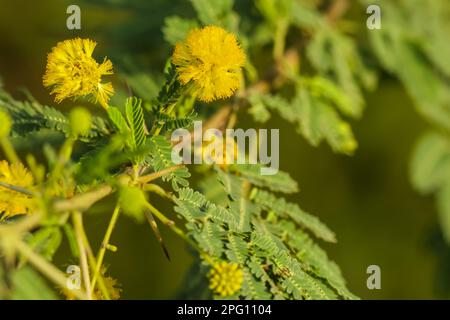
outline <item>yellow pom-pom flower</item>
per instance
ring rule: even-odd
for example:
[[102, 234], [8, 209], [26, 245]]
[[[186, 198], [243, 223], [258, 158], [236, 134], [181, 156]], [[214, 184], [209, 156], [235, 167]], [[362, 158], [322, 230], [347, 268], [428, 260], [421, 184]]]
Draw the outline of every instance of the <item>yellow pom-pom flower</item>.
[[199, 100], [206, 102], [210, 102], [215, 100], [229, 97], [239, 88], [241, 80], [241, 69], [244, 65], [246, 59], [245, 54], [239, 45], [235, 36], [220, 27], [214, 26], [207, 26], [201, 29], [195, 29], [189, 32], [185, 41], [181, 43], [176, 44], [172, 59], [173, 64], [176, 66], [178, 73], [178, 80], [185, 85], [191, 82], [195, 94]]
[[229, 296], [234, 294], [241, 288], [243, 280], [243, 272], [236, 263], [220, 262], [222, 263], [216, 263], [210, 271], [209, 273], [210, 289], [215, 293], [223, 297]]
[[[34, 204], [32, 196], [26, 194], [6, 187], [0, 184], [0, 220], [20, 214], [30, 214]], [[14, 163], [10, 165], [8, 162], [3, 160], [4, 161], [0, 161], [0, 182], [11, 186], [24, 188], [30, 191], [34, 190], [34, 180], [30, 172], [20, 163]]]
[[48, 55], [46, 71], [43, 77], [44, 86], [52, 88], [51, 94], [56, 94], [55, 100], [58, 104], [63, 100], [69, 98], [76, 98], [88, 95], [92, 95], [95, 103], [99, 102], [104, 108], [108, 108], [108, 102], [114, 91], [113, 87], [111, 83], [102, 83], [102, 76], [113, 74], [113, 66], [111, 61], [105, 58], [101, 64], [97, 63], [92, 56], [96, 44], [93, 40], [76, 38], [59, 42]]

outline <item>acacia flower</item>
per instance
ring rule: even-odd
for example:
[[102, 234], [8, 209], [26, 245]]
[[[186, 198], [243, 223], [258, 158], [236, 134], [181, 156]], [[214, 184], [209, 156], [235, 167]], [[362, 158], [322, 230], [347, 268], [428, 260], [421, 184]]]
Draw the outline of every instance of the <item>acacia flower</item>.
[[241, 288], [243, 280], [243, 272], [236, 263], [220, 262], [222, 263], [216, 263], [210, 271], [209, 273], [210, 289], [214, 291], [217, 294], [223, 297], [229, 296], [237, 292]]
[[184, 42], [176, 44], [172, 59], [173, 64], [175, 65], [178, 72], [178, 80], [185, 85], [191, 82], [195, 94], [200, 101], [209, 102], [219, 99], [230, 97], [240, 85], [241, 69], [244, 65], [246, 59], [245, 54], [238, 43], [236, 37], [232, 34], [221, 28], [216, 26], [207, 26], [201, 29], [194, 29], [190, 31]]
[[[33, 200], [31, 196], [11, 189], [4, 186], [0, 185], [0, 220], [20, 214], [30, 214], [33, 206]], [[23, 188], [29, 190], [33, 189], [34, 180], [30, 172], [20, 163], [9, 164], [8, 162], [3, 160], [4, 161], [0, 161], [0, 182], [13, 186]]]
[[58, 103], [67, 98], [76, 98], [92, 94], [94, 103], [98, 102], [107, 109], [109, 97], [115, 92], [110, 82], [102, 84], [101, 79], [103, 75], [109, 75], [113, 74], [113, 66], [111, 61], [106, 58], [101, 64], [97, 63], [92, 55], [97, 43], [89, 39], [84, 39], [76, 38], [59, 42], [48, 55], [47, 60], [46, 72], [43, 77], [43, 82], [44, 86], [52, 88], [51, 94], [56, 94], [55, 101]]

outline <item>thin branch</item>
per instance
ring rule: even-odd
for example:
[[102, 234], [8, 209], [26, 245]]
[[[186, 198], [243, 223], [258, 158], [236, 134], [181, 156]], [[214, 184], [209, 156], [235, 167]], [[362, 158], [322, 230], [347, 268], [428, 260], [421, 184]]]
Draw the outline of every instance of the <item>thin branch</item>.
[[72, 215], [75, 232], [77, 243], [79, 249], [80, 257], [80, 265], [82, 273], [83, 279], [84, 284], [88, 300], [92, 300], [92, 295], [90, 278], [89, 273], [89, 268], [87, 260], [86, 249], [84, 243], [82, 233], [83, 235], [83, 227], [82, 216], [81, 212], [74, 212]]
[[343, 16], [348, 9], [350, 4], [349, 4], [348, 0], [334, 0], [330, 6], [329, 7], [326, 13], [326, 18], [327, 20], [330, 24], [334, 24], [337, 20]]
[[0, 186], [17, 192], [22, 193], [26, 195], [32, 196], [36, 196], [37, 194], [25, 188], [18, 186], [13, 185], [3, 182], [0, 181]]
[[[113, 192], [113, 188], [109, 185], [105, 184], [105, 185], [100, 186], [93, 190], [85, 193], [78, 194], [73, 197], [69, 199], [56, 200], [53, 206], [53, 210], [58, 212], [75, 211], [85, 211], [91, 207], [95, 203], [111, 194]], [[180, 165], [176, 165], [148, 175], [142, 176], [137, 179], [139, 183], [146, 183], [157, 179], [183, 166], [181, 163]], [[126, 173], [118, 176], [116, 180], [119, 181], [124, 177], [129, 177]]]
[[[85, 246], [89, 264], [91, 271], [92, 274], [94, 274], [96, 269], [97, 264], [96, 259], [94, 256], [92, 248], [90, 244], [84, 228], [80, 231], [82, 231], [82, 235], [83, 241]], [[98, 277], [98, 286], [105, 300], [111, 300], [110, 294], [109, 294], [108, 290], [105, 285], [103, 276], [100, 274]], [[92, 295], [95, 291], [91, 289]]]
[[97, 280], [101, 273], [101, 269], [103, 262], [104, 256], [111, 237], [113, 231], [118, 219], [120, 212], [120, 206], [117, 204], [114, 210], [110, 221], [106, 231], [97, 256], [97, 263], [92, 281], [92, 286], [91, 290], [94, 290]]
[[15, 150], [10, 141], [7, 137], [5, 137], [0, 139], [0, 145], [3, 149], [6, 156], [10, 163], [20, 163], [20, 160], [15, 151]]
[[[53, 265], [39, 255], [34, 252], [30, 247], [21, 241], [16, 241], [14, 245], [18, 252], [25, 256], [30, 263], [38, 270], [50, 280], [54, 283], [61, 288], [66, 288], [67, 284], [66, 282], [67, 280], [65, 274]], [[74, 290], [72, 292], [77, 299], [85, 300], [88, 298], [82, 291]]]
[[112, 193], [113, 189], [110, 185], [104, 185], [92, 191], [76, 195], [69, 199], [60, 200], [55, 202], [53, 206], [54, 210], [59, 212], [72, 211], [84, 211], [90, 208], [94, 204]]
[[157, 172], [156, 172], [146, 175], [139, 177], [138, 180], [141, 183], [147, 183], [157, 179], [165, 175], [174, 171], [183, 166], [184, 165], [180, 164], [162, 170]]

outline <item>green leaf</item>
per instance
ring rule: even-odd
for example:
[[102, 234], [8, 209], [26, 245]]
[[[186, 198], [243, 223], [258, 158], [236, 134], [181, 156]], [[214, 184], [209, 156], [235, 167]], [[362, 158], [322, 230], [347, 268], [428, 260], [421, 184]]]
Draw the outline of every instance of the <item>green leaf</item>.
[[345, 113], [354, 117], [361, 116], [364, 105], [364, 101], [361, 88], [359, 82], [361, 76], [358, 72], [368, 72], [355, 45], [354, 40], [340, 33], [333, 29], [328, 28], [321, 28], [314, 36], [310, 44], [307, 48], [307, 55], [309, 59], [322, 76], [327, 76], [331, 78], [336, 85], [344, 94], [348, 96], [348, 101], [344, 107]]
[[234, 2], [233, 0], [217, 0], [213, 1], [207, 0], [190, 0], [195, 10], [200, 21], [205, 25], [219, 25], [225, 27], [231, 31], [235, 30], [237, 19], [235, 15], [232, 10]]
[[418, 142], [415, 148], [411, 162], [410, 173], [411, 180], [414, 187], [423, 194], [436, 193], [438, 211], [440, 224], [443, 232], [444, 237], [449, 244], [450, 242], [450, 184], [449, 180], [450, 172], [450, 143], [447, 137], [435, 132], [430, 132], [423, 135]]
[[110, 119], [113, 123], [116, 129], [117, 129], [119, 133], [124, 135], [125, 136], [129, 134], [131, 132], [129, 127], [124, 117], [119, 109], [112, 106], [108, 108], [107, 112]]
[[270, 119], [271, 115], [269, 111], [267, 109], [261, 97], [261, 94], [257, 93], [251, 93], [248, 98], [249, 103], [251, 107], [247, 110], [253, 117], [254, 121], [258, 122], [263, 123], [267, 122]]
[[[291, 102], [280, 96], [267, 94], [260, 96], [261, 101], [265, 104], [266, 108], [277, 111], [281, 117], [290, 122], [297, 125], [297, 131], [305, 137], [313, 146], [317, 146], [324, 138], [329, 144], [334, 151], [346, 154], [351, 155], [357, 147], [357, 143], [349, 124], [341, 119], [333, 104], [339, 105], [342, 108], [347, 108], [346, 104], [348, 100], [342, 95], [336, 91], [336, 87], [332, 89], [328, 88], [328, 92], [315, 93], [311, 92], [311, 88], [306, 88], [302, 85], [297, 87], [296, 95]], [[326, 80], [312, 81], [316, 91], [318, 90], [317, 83], [323, 86], [330, 83]], [[308, 82], [307, 86], [311, 87], [310, 79]]]
[[227, 206], [232, 213], [235, 217], [237, 221], [238, 227], [239, 232], [250, 232], [250, 223], [252, 211], [252, 205], [248, 199], [248, 193], [250, 189], [250, 184], [246, 181], [240, 178], [224, 172], [218, 169], [219, 180], [223, 186], [225, 191], [229, 196], [228, 198], [229, 202]]
[[[55, 132], [58, 132], [68, 136], [70, 133], [69, 121], [66, 115], [51, 107], [42, 105], [35, 101], [18, 101], [4, 91], [0, 83], [0, 110], [4, 110], [10, 115], [13, 120], [12, 135], [23, 136], [27, 134], [45, 129], [49, 129]], [[93, 117], [92, 122], [91, 129], [88, 135], [80, 138], [83, 141], [90, 141], [102, 137], [107, 136], [111, 134], [111, 128], [101, 117]]]
[[62, 226], [68, 242], [73, 257], [78, 258], [79, 256], [79, 251], [77, 241], [75, 235], [75, 233], [71, 224], [70, 223], [66, 223]]
[[186, 37], [189, 31], [193, 29], [198, 27], [197, 21], [189, 19], [184, 19], [177, 16], [167, 17], [164, 21], [164, 25], [163, 30], [164, 38], [169, 44], [173, 45], [186, 39]]
[[224, 245], [222, 241], [225, 233], [223, 229], [218, 224], [205, 220], [201, 227], [196, 226], [189, 223], [187, 228], [191, 230], [192, 236], [202, 249], [212, 257], [221, 257], [224, 250]]
[[197, 115], [195, 112], [191, 112], [186, 115], [187, 116], [181, 117], [175, 117], [156, 111], [155, 113], [154, 111], [155, 122], [157, 122], [161, 127], [163, 131], [172, 131], [176, 129], [183, 128], [187, 128], [191, 126], [193, 122], [197, 117]]
[[[120, 73], [129, 88], [136, 96], [142, 98], [146, 102], [154, 101], [157, 98], [160, 87], [164, 79], [162, 74], [153, 72], [149, 69], [143, 68], [142, 64], [133, 56], [122, 53], [122, 57]], [[121, 98], [120, 102], [124, 100]]]
[[353, 154], [358, 145], [354, 137], [352, 130], [350, 126], [347, 122], [341, 120], [337, 112], [331, 107], [317, 100], [316, 106], [320, 113], [321, 129], [323, 135], [334, 151], [342, 153], [349, 155]]
[[267, 210], [276, 212], [279, 216], [289, 217], [298, 224], [312, 232], [317, 237], [329, 242], [336, 242], [335, 234], [324, 224], [316, 217], [301, 210], [297, 204], [288, 202], [283, 198], [279, 198], [268, 192], [261, 190], [257, 190], [252, 193], [251, 199], [257, 204], [262, 206]]
[[291, 20], [292, 24], [302, 29], [312, 30], [313, 31], [323, 27], [326, 22], [324, 20], [318, 11], [314, 7], [314, 3], [294, 1], [292, 2], [291, 15]]
[[144, 114], [143, 116], [142, 100], [133, 97], [127, 99], [125, 109], [127, 121], [131, 130], [132, 136], [132, 146], [136, 149], [144, 145], [146, 140], [145, 127]]
[[438, 191], [437, 196], [437, 205], [438, 209], [440, 226], [441, 226], [444, 238], [450, 245], [450, 182], [447, 181], [445, 185]]
[[241, 165], [234, 165], [232, 169], [240, 174], [252, 184], [256, 186], [262, 187], [266, 187], [273, 191], [278, 192], [289, 193], [293, 193], [298, 191], [298, 185], [296, 181], [291, 178], [289, 174], [284, 172], [280, 171], [273, 175], [262, 175], [261, 170], [262, 166], [258, 164], [253, 165], [251, 164], [245, 164]]
[[311, 94], [316, 96], [320, 96], [326, 99], [330, 102], [334, 104], [341, 112], [352, 117], [353, 113], [353, 108], [352, 103], [349, 96], [344, 93], [341, 89], [337, 87], [335, 83], [326, 78], [317, 76], [307, 80], [311, 90]]
[[51, 226], [47, 227], [44, 227], [31, 234], [27, 241], [31, 248], [36, 252], [40, 254], [45, 258], [50, 261], [52, 260], [54, 255], [56, 251], [59, 247], [61, 243], [62, 239], [62, 233], [60, 228], [56, 226]]
[[[375, 32], [369, 32], [368, 36], [374, 52], [384, 68], [400, 78], [408, 92], [413, 98], [419, 113], [439, 126], [450, 132], [450, 86], [446, 78], [450, 73], [446, 53], [450, 52], [447, 36], [449, 24], [445, 7], [446, 1], [431, 1], [429, 6], [423, 6], [422, 10], [417, 10], [416, 1], [391, 2], [383, 1], [384, 12], [382, 29]], [[418, 21], [433, 21], [433, 23], [425, 24], [418, 23]]]
[[14, 272], [12, 276], [12, 286], [11, 299], [16, 300], [57, 300], [58, 298], [53, 291], [48, 285], [44, 279], [35, 271], [31, 267], [26, 266]]
[[[160, 171], [174, 166], [175, 165], [172, 160], [172, 148], [171, 143], [161, 136], [152, 136], [147, 142], [149, 146], [149, 154], [146, 159], [146, 162], [152, 166], [155, 171]], [[179, 190], [180, 186], [185, 187], [189, 185], [187, 178], [189, 178], [190, 174], [187, 168], [183, 166], [177, 168], [173, 171], [163, 176], [163, 181], [172, 181], [172, 186], [174, 190]]]
[[225, 208], [210, 202], [200, 193], [189, 188], [183, 188], [179, 190], [179, 196], [175, 201], [178, 206], [174, 209], [179, 213], [190, 223], [201, 222], [201, 220], [210, 219], [219, 224], [226, 225], [229, 229], [237, 231], [238, 229], [238, 222], [233, 214]]
[[135, 151], [136, 155], [128, 150], [124, 150], [124, 146], [126, 142], [122, 136], [117, 135], [113, 135], [109, 140], [103, 140], [95, 146], [96, 148], [91, 151], [84, 154], [79, 160], [79, 162], [76, 167], [76, 175], [78, 183], [86, 184], [91, 183], [95, 180], [102, 180], [107, 178], [113, 170], [117, 170], [118, 167], [130, 161], [130, 159], [142, 156], [139, 152]]
[[293, 110], [298, 110], [298, 114], [297, 118], [299, 122], [299, 128], [297, 129], [313, 146], [317, 146], [323, 138], [323, 132], [321, 126], [321, 116], [320, 109], [315, 106], [310, 94], [307, 90], [299, 90], [292, 104]]
[[429, 132], [422, 136], [415, 147], [411, 161], [410, 172], [410, 178], [413, 185], [417, 190], [425, 194], [432, 192], [439, 188], [443, 185], [447, 183], [450, 172], [450, 142], [443, 136], [437, 133]]
[[272, 230], [280, 237], [287, 238], [287, 244], [293, 252], [297, 252], [296, 257], [308, 267], [306, 270], [316, 276], [324, 279], [343, 297], [347, 299], [354, 299], [356, 298], [346, 287], [345, 281], [338, 266], [334, 262], [329, 260], [325, 251], [315, 244], [308, 234], [297, 228], [290, 222], [282, 221], [272, 226]]
[[228, 195], [224, 191], [223, 187], [218, 181], [218, 177], [216, 173], [211, 172], [211, 174], [206, 175], [198, 184], [199, 188], [201, 192], [209, 201], [217, 204], [222, 206], [226, 206], [229, 201]]
[[229, 260], [229, 261], [237, 263], [243, 270], [243, 283], [240, 292], [246, 299], [250, 299], [265, 300], [271, 298], [271, 294], [268, 292], [264, 282], [259, 281], [251, 272], [246, 266], [246, 261], [248, 257], [248, 251], [246, 242], [240, 238], [233, 235], [229, 233], [228, 238], [227, 249], [226, 254]]
[[273, 29], [281, 21], [286, 21], [290, 19], [293, 1], [287, 0], [257, 0], [255, 3], [256, 7], [272, 27]]
[[[348, 123], [342, 120], [338, 113], [330, 103], [317, 96], [312, 95], [311, 93], [303, 89], [299, 89], [296, 96], [293, 101], [292, 105], [295, 115], [292, 119], [298, 119], [300, 131], [303, 135], [313, 146], [317, 146], [322, 139], [325, 139], [334, 151], [351, 155], [357, 147], [357, 143], [352, 132], [351, 128]], [[334, 99], [340, 99], [335, 97]]]
[[271, 237], [258, 233], [252, 233], [252, 243], [263, 251], [260, 256], [267, 256], [272, 262], [276, 272], [281, 275], [281, 286], [289, 293], [293, 295], [294, 299], [317, 299], [321, 300], [328, 299], [333, 299], [336, 297], [322, 282], [322, 281], [311, 276], [304, 271], [299, 261], [292, 257], [286, 247], [278, 247]]

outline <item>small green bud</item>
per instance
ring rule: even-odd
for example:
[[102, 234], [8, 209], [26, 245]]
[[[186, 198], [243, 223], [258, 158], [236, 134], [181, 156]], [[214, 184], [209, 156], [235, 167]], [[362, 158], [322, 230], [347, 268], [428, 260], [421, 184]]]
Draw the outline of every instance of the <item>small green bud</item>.
[[111, 251], [112, 252], [116, 252], [118, 250], [117, 246], [111, 244], [107, 244], [106, 247], [106, 249]]
[[75, 136], [84, 136], [88, 134], [90, 130], [91, 126], [92, 117], [88, 110], [82, 107], [76, 107], [70, 112], [69, 119], [71, 134]]
[[136, 187], [130, 187], [121, 187], [119, 194], [119, 203], [122, 210], [124, 214], [135, 219], [137, 222], [141, 222], [145, 219], [144, 212], [146, 205], [147, 201], [144, 192], [140, 189]]
[[343, 144], [341, 148], [344, 154], [352, 155], [357, 148], [358, 148], [358, 144], [356, 140], [352, 139], [350, 139]]
[[7, 137], [10, 133], [12, 125], [12, 122], [10, 117], [6, 112], [2, 111], [0, 111], [0, 139]]
[[356, 149], [357, 149], [358, 145], [357, 141], [354, 139], [352, 131], [350, 126], [348, 123], [342, 122], [339, 126], [338, 131], [340, 135], [342, 140], [340, 148], [340, 151], [344, 153], [345, 154], [352, 155]]

